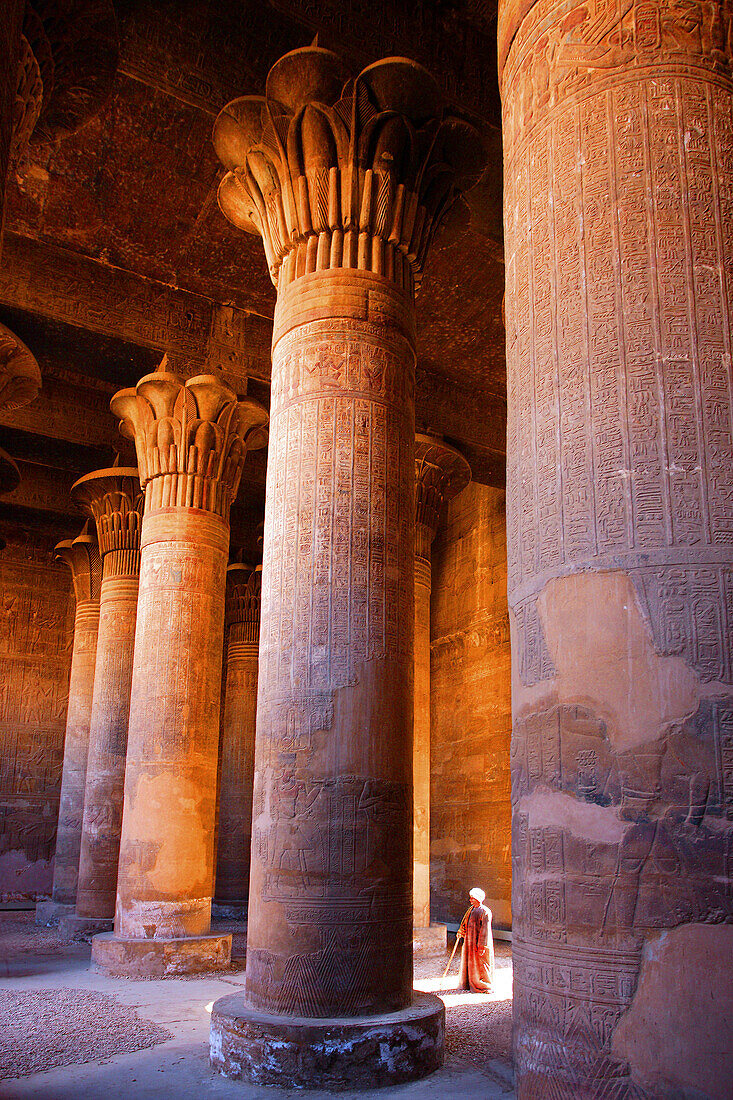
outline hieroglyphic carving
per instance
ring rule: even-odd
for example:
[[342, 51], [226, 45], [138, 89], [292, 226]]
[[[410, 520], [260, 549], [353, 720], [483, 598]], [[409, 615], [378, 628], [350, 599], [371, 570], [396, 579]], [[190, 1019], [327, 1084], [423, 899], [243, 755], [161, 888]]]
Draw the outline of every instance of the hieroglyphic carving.
[[254, 750], [257, 702], [257, 681], [261, 599], [261, 565], [254, 568], [236, 562], [228, 567], [225, 619], [227, 629], [225, 687], [221, 732], [216, 888], [216, 902], [243, 904], [248, 895], [254, 770]]
[[683, 66], [709, 78], [729, 75], [733, 29], [733, 13], [727, 0], [601, 0], [567, 5], [560, 16], [554, 0], [534, 3], [519, 27], [514, 13], [521, 5], [505, 3], [499, 45], [506, 135], [513, 141], [567, 99], [595, 95], [600, 89], [649, 75], [649, 67], [657, 65], [662, 58], [667, 67]]
[[[296, 955], [279, 944], [270, 985], [259, 985], [257, 961], [260, 943], [252, 943], [252, 990], [267, 1004], [278, 988], [276, 1011], [296, 1012], [299, 1006], [320, 1015], [397, 1002], [394, 987], [403, 988], [411, 933], [407, 763], [402, 750], [386, 748], [404, 720], [401, 695], [390, 677], [409, 677], [413, 499], [412, 356], [407, 342], [375, 324], [335, 319], [299, 325], [276, 344], [264, 568], [274, 581], [263, 585], [260, 681], [261, 756], [257, 771], [253, 831], [259, 904], [264, 915], [272, 905], [283, 905], [289, 926], [301, 928], [313, 951]], [[348, 698], [365, 683], [363, 732], [352, 730]], [[361, 741], [382, 745], [381, 763], [362, 761]], [[348, 919], [352, 929], [346, 945], [333, 925]], [[399, 927], [397, 971], [394, 944], [387, 961], [387, 927], [393, 940]], [[334, 965], [341, 975], [342, 987], [335, 990], [327, 977]]]
[[477, 882], [485, 888], [495, 928], [511, 924], [511, 814], [509, 768], [510, 764], [511, 702], [509, 624], [506, 596], [505, 494], [474, 483], [448, 504], [432, 549], [433, 579], [431, 618], [431, 830], [433, 838], [431, 857], [431, 888], [433, 915], [437, 920], [458, 921], [465, 911], [467, 893]]
[[48, 244], [43, 245], [8, 232], [3, 243], [4, 262], [0, 274], [0, 299], [5, 303], [96, 332], [110, 335], [178, 356], [192, 374], [199, 373], [209, 358], [215, 366], [222, 366], [226, 380], [242, 393], [246, 376], [269, 379], [269, 346], [272, 322], [234, 307], [215, 306], [210, 300], [177, 288], [160, 285], [134, 274]]
[[[731, 716], [730, 575], [733, 546], [733, 396], [730, 377], [733, 177], [729, 4], [632, 0], [563, 5], [541, 0], [533, 5], [504, 5], [500, 35], [506, 169], [510, 608], [518, 673], [513, 750], [515, 929], [532, 954], [549, 941], [590, 949], [634, 949], [654, 931], [686, 921], [731, 921], [728, 741]], [[554, 631], [553, 659], [572, 660], [562, 626], [544, 604], [554, 578], [574, 572], [610, 575], [626, 571], [656, 653], [672, 659], [701, 686], [689, 719], [662, 723], [648, 742], [626, 752], [616, 738], [628, 729], [592, 693], [560, 706], [553, 692], [564, 676], [549, 654], [547, 627]], [[581, 992], [568, 991], [562, 1010], [534, 987], [523, 964], [515, 971], [520, 1097], [544, 1096], [564, 1087], [590, 1096], [635, 1095], [626, 1070], [611, 1061], [608, 1029], [576, 1030]], [[563, 823], [550, 791], [600, 810], [598, 833]], [[531, 824], [532, 806], [555, 806], [553, 824]], [[663, 674], [650, 670], [650, 694]], [[535, 1007], [543, 1004], [544, 1022], [537, 1025]], [[633, 643], [617, 639], [619, 654]]]

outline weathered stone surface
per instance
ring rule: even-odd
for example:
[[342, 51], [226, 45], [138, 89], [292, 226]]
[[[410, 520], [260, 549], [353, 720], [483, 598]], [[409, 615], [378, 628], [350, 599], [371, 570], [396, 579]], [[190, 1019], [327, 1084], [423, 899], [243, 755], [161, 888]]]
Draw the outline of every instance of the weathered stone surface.
[[[41, 530], [20, 522], [19, 517], [5, 516], [2, 524], [8, 543], [0, 558], [0, 896], [3, 900], [24, 899], [51, 894], [54, 848], [61, 781], [74, 619], [74, 601], [68, 568], [54, 560], [54, 545], [62, 538], [70, 538], [76, 531], [56, 525]], [[78, 516], [73, 526], [78, 530]]]
[[75, 911], [75, 902], [70, 904], [60, 903], [50, 900], [44, 900], [36, 902], [35, 917], [35, 923], [42, 926], [49, 927], [53, 927], [57, 926], [62, 918], [74, 915]]
[[69, 941], [83, 939], [99, 934], [111, 932], [113, 927], [113, 918], [79, 916], [77, 912], [59, 917], [59, 933], [61, 937]]
[[510, 791], [511, 687], [509, 624], [506, 588], [507, 555], [504, 492], [473, 484], [448, 504], [433, 546], [433, 579], [431, 671], [431, 905], [436, 918], [457, 923], [466, 911], [468, 890], [478, 885], [486, 891], [486, 903], [493, 913], [493, 927], [511, 927], [511, 814]]
[[[77, 538], [59, 543], [56, 548], [56, 557], [70, 567], [76, 602], [61, 789], [55, 851], [52, 896], [52, 903], [73, 907], [76, 903], [83, 816], [99, 622], [102, 567], [96, 535], [88, 532], [88, 524]], [[47, 919], [40, 913], [43, 924]]]
[[185, 937], [207, 937], [210, 927], [226, 563], [229, 537], [228, 518], [248, 449], [265, 444], [267, 412], [252, 399], [237, 400], [236, 395], [214, 375], [201, 375], [185, 380], [168, 370], [165, 358], [158, 370], [140, 380], [135, 390], [122, 390], [111, 403], [124, 433], [135, 440], [145, 507], [141, 539], [141, 569], [114, 938], [105, 949], [109, 961], [128, 959], [131, 977], [141, 952], [128, 944], [141, 939], [168, 943], [167, 948], [148, 948], [152, 967], [163, 954], [167, 960], [182, 943], [181, 967], [198, 965], [196, 951], [185, 946]]
[[169, 937], [147, 938], [122, 938], [112, 933], [102, 933], [92, 938], [92, 961], [103, 968], [109, 975], [131, 979], [162, 979], [226, 969], [231, 965], [231, 934], [188, 935], [181, 938]]
[[442, 1001], [431, 994], [416, 993], [409, 1007], [387, 1014], [316, 1020], [272, 1015], [252, 1009], [240, 992], [217, 1000], [212, 1011], [210, 1043], [211, 1064], [226, 1076], [256, 1084], [339, 1091], [397, 1084], [425, 1076], [440, 1068], [443, 1062], [445, 1011]]
[[21, 44], [22, 19], [24, 4], [21, 0], [7, 0], [0, 28], [0, 229], [0, 247], [2, 243], [2, 231], [4, 220], [4, 202], [15, 115], [15, 104], [18, 82], [18, 62]]
[[4, 325], [0, 324], [0, 412], [7, 413], [28, 404], [34, 399], [41, 385], [41, 376], [38, 364], [34, 356], [20, 338]]
[[[648, 1035], [655, 1053], [613, 1036], [632, 1003], [655, 1003], [638, 976], [642, 954], [666, 928], [685, 939], [681, 926], [733, 922], [730, 887], [733, 697], [729, 580], [733, 558], [731, 331], [733, 116], [729, 5], [634, 3], [614, 7], [591, 2], [572, 11], [556, 0], [504, 3], [498, 31], [504, 119], [509, 402], [507, 495], [513, 679], [514, 927], [515, 1052], [519, 1100], [565, 1094], [591, 1097], [647, 1095], [637, 1080], [652, 1081], [651, 1096], [685, 1095], [698, 1062], [694, 1055], [675, 1061], [681, 1017], [664, 1010]], [[723, 990], [717, 974], [701, 966], [694, 991], [713, 1016], [722, 1012]], [[715, 1096], [730, 1088], [722, 1057], [711, 1071]], [[731, 1050], [730, 1028], [719, 1037], [721, 1051]], [[680, 1015], [694, 1011], [685, 994]]]
[[218, 906], [246, 916], [249, 881], [254, 763], [261, 592], [261, 568], [236, 563], [228, 566], [225, 618], [227, 632], [225, 688], [221, 732], [215, 900]]
[[140, 564], [140, 536], [143, 502], [137, 468], [117, 466], [87, 474], [72, 486], [72, 499], [95, 521], [100, 553], [103, 561], [93, 699], [91, 715], [76, 910], [77, 916], [95, 921], [112, 919], [114, 915], [121, 826], [131, 685]]
[[416, 505], [415, 532], [415, 602], [413, 778], [414, 831], [413, 844], [413, 922], [416, 929], [430, 927], [430, 813], [431, 791], [431, 696], [430, 684], [431, 586], [432, 581], [431, 548], [444, 504], [467, 486], [471, 476], [470, 467], [461, 454], [437, 437], [417, 434], [415, 450], [415, 501]]
[[[733, 1050], [727, 1040], [733, 1018], [733, 981], [729, 980], [733, 953], [733, 929], [732, 925], [691, 923], [650, 936], [643, 951], [638, 983], [631, 1006], [614, 1031], [612, 1053], [630, 1064], [634, 1082], [652, 1096], [684, 1095], [723, 1098], [729, 1090], [733, 1075]], [[709, 982], [700, 980], [701, 974], [713, 976], [715, 996], [711, 998]]]

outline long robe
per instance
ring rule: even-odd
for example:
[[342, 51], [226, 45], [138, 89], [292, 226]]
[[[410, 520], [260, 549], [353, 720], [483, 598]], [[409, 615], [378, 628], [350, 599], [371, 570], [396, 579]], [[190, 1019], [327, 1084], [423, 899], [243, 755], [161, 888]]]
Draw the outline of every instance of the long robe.
[[[459, 988], [468, 989], [476, 993], [489, 993], [493, 991], [494, 977], [494, 952], [492, 930], [492, 913], [485, 905], [479, 905], [468, 910], [463, 919], [458, 934], [464, 937], [462, 946]], [[485, 948], [483, 956], [478, 953], [481, 947]]]

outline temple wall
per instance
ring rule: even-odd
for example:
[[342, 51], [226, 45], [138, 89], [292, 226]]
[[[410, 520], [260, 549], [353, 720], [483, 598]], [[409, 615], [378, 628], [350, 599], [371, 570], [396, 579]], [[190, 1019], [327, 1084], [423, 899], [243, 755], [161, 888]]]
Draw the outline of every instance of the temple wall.
[[473, 483], [448, 505], [433, 546], [433, 567], [431, 691], [431, 903], [433, 920], [458, 921], [466, 910], [468, 890], [479, 884], [484, 889], [497, 926], [511, 925], [510, 791], [509, 762], [511, 727], [510, 654], [506, 588], [507, 570], [504, 491]]
[[51, 890], [73, 633], [74, 601], [69, 570], [53, 560], [53, 546], [69, 533], [48, 527], [42, 532], [3, 520], [2, 533], [8, 544], [0, 555], [0, 901], [34, 898]]

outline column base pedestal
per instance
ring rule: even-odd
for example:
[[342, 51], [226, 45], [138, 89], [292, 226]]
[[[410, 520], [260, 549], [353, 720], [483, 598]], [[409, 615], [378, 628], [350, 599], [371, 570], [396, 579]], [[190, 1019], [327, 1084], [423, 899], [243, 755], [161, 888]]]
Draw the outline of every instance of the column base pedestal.
[[101, 967], [112, 976], [136, 979], [160, 979], [217, 970], [227, 969], [231, 962], [231, 933], [162, 939], [144, 939], [118, 938], [112, 932], [94, 936], [92, 943], [92, 961]]
[[35, 921], [37, 925], [48, 927], [57, 926], [62, 918], [75, 915], [75, 905], [72, 903], [61, 903], [50, 900], [36, 902]]
[[59, 932], [62, 938], [70, 941], [76, 938], [87, 936], [93, 936], [100, 933], [109, 932], [113, 929], [114, 923], [113, 918], [106, 918], [80, 917], [74, 911], [69, 915], [59, 920]]
[[415, 992], [411, 1006], [394, 1013], [352, 1018], [305, 1018], [266, 1014], [249, 1007], [242, 993], [231, 994], [215, 1002], [211, 1015], [210, 1036], [210, 1059], [212, 1066], [227, 1077], [259, 1085], [335, 1090], [380, 1087], [418, 1079], [435, 1071], [443, 1064], [445, 1011], [442, 1001], [432, 994]]
[[248, 901], [234, 902], [221, 902], [213, 900], [211, 906], [211, 914], [213, 919], [226, 919], [237, 920], [246, 922], [248, 914]]
[[418, 950], [441, 951], [445, 952], [447, 949], [447, 925], [439, 922], [432, 922], [428, 927], [413, 927], [413, 949]]

